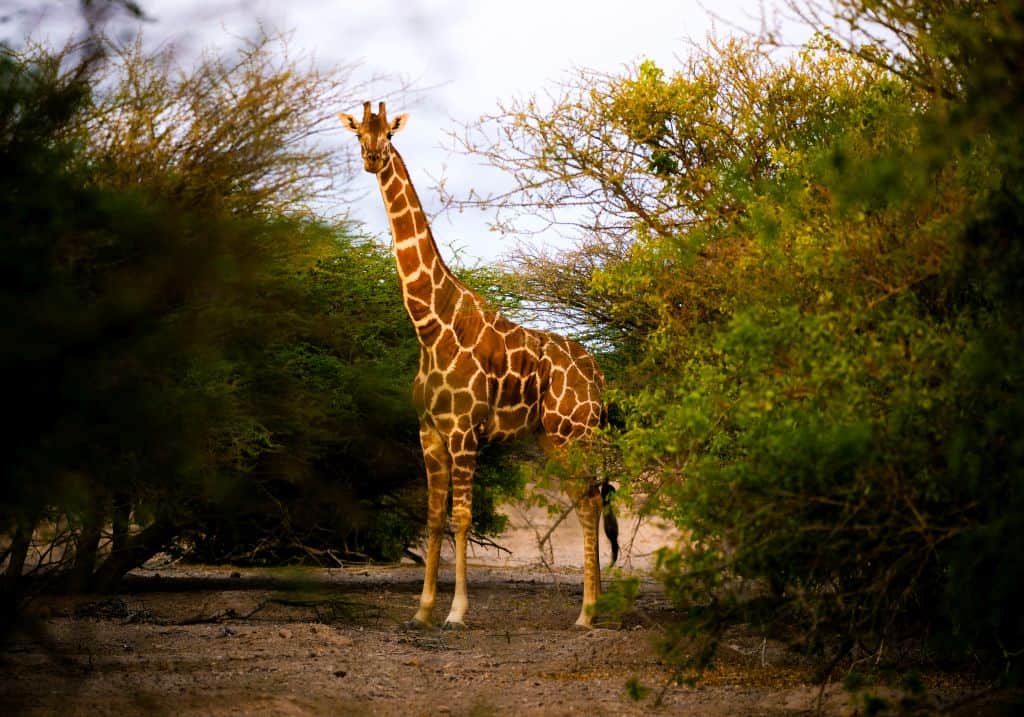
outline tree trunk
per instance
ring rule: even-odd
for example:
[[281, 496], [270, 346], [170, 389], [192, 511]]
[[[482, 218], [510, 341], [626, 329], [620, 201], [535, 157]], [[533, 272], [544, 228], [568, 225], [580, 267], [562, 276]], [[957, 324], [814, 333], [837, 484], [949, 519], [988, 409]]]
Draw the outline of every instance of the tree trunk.
[[113, 537], [112, 552], [117, 553], [127, 548], [129, 536], [131, 506], [129, 496], [120, 493], [114, 495], [113, 504], [112, 529]]
[[78, 539], [73, 564], [68, 579], [68, 589], [73, 592], [86, 592], [91, 589], [93, 573], [95, 569], [101, 532], [102, 520], [99, 500], [94, 499], [92, 504], [83, 519], [83, 524]]
[[123, 549], [112, 552], [93, 575], [91, 588], [97, 592], [110, 591], [127, 572], [139, 566], [166, 546], [181, 531], [178, 526], [166, 520], [159, 520], [132, 538], [125, 535], [125, 545]]
[[12, 540], [9, 550], [9, 561], [5, 574], [7, 581], [13, 583], [21, 576], [27, 556], [35, 526], [35, 521], [33, 520], [26, 524], [19, 523]]

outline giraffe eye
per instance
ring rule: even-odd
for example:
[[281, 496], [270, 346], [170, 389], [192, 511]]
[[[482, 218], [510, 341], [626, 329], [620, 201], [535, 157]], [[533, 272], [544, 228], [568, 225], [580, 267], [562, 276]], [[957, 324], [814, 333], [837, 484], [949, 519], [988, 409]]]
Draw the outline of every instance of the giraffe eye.
[[388, 132], [386, 135], [387, 139], [389, 140], [392, 138], [393, 134], [394, 133]]

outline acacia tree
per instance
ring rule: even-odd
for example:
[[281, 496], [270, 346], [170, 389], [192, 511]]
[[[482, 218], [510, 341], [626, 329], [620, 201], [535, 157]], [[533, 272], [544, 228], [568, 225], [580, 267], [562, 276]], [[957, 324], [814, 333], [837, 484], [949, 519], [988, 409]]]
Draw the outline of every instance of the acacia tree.
[[292, 57], [286, 38], [261, 34], [243, 44], [231, 57], [205, 55], [191, 68], [180, 67], [172, 47], [147, 52], [140, 37], [129, 45], [110, 48], [88, 111], [79, 117], [98, 175], [113, 186], [130, 187], [145, 183], [151, 192], [186, 205], [206, 206], [217, 202], [224, 210], [251, 216], [294, 215], [308, 212], [316, 201], [329, 198], [335, 207], [347, 205], [344, 189], [353, 174], [349, 156], [318, 140], [332, 127], [333, 109], [354, 103], [364, 88], [353, 79], [356, 63], [323, 70], [311, 61]]
[[[536, 223], [575, 229], [575, 246], [565, 253], [552, 253], [523, 242], [511, 257], [522, 266], [523, 295], [534, 296], [554, 322], [581, 329], [635, 355], [641, 342], [671, 315], [674, 321], [699, 322], [724, 315], [721, 300], [744, 267], [736, 262], [745, 249], [741, 236], [710, 242], [700, 240], [710, 228], [722, 227], [745, 215], [748, 198], [736, 190], [743, 181], [758, 182], [775, 175], [780, 165], [777, 156], [789, 141], [812, 147], [830, 131], [829, 123], [845, 111], [843, 102], [878, 76], [866, 65], [808, 51], [789, 62], [775, 63], [761, 44], [753, 41], [731, 40], [693, 51], [683, 66], [670, 77], [652, 63], [642, 63], [623, 78], [584, 71], [544, 99], [517, 100], [466, 129], [456, 139], [464, 151], [479, 154], [509, 177], [513, 187], [502, 195], [447, 199], [461, 206], [484, 204], [496, 208], [499, 227], [512, 232]], [[654, 255], [648, 248], [668, 244], [679, 246], [679, 256]], [[632, 281], [609, 280], [619, 266]]]
[[[831, 644], [835, 661], [922, 628], [963, 649], [981, 650], [1013, 676], [1024, 634], [1015, 610], [1024, 591], [1016, 565], [1021, 553], [1021, 381], [1020, 283], [1021, 167], [1020, 3], [882, 4], [840, 3], [840, 19], [884, 20], [910, 49], [903, 53], [822, 34], [792, 58], [780, 60], [754, 42], [713, 43], [670, 74], [648, 61], [617, 78], [584, 72], [559, 95], [513, 103], [464, 137], [467, 149], [480, 152], [513, 178], [513, 191], [491, 199], [509, 221], [526, 212], [576, 224], [583, 234], [569, 261], [591, 246], [612, 247], [613, 260], [595, 261], [588, 277], [564, 283], [556, 255], [531, 265], [531, 281], [554, 299], [578, 291], [573, 307], [614, 307], [590, 317], [641, 317], [639, 343], [615, 396], [626, 409], [626, 428], [617, 439], [630, 475], [654, 476], [661, 512], [691, 536], [693, 542], [664, 552], [661, 567], [671, 594], [693, 609], [665, 648], [688, 666], [705, 664], [727, 620], [743, 614], [781, 632], [798, 623], [801, 645], [813, 651]], [[766, 612], [740, 599], [752, 590], [771, 598]], [[703, 650], [676, 636], [703, 634]]]
[[[230, 61], [207, 57], [191, 74], [174, 65], [167, 54], [147, 55], [136, 44], [109, 60], [91, 53], [87, 67], [41, 49], [3, 53], [0, 152], [3, 158], [2, 375], [20, 421], [3, 436], [11, 468], [3, 474], [3, 529], [10, 537], [2, 553], [9, 579], [31, 566], [32, 573], [69, 578], [73, 586], [103, 588], [175, 539], [206, 540], [239, 528], [241, 516], [276, 532], [279, 542], [393, 557], [420, 529], [401, 508], [416, 501], [419, 470], [413, 417], [409, 413], [405, 376], [415, 369], [415, 341], [408, 334], [388, 253], [344, 223], [315, 218], [310, 206], [330, 190], [326, 178], [344, 181], [344, 159], [317, 142], [328, 103], [351, 104], [349, 76], [324, 74], [281, 57], [276, 40], [261, 37]], [[397, 515], [384, 524], [373, 519], [373, 512], [394, 503]], [[295, 496], [317, 509], [294, 511]], [[28, 555], [35, 527], [37, 532], [36, 554]]]

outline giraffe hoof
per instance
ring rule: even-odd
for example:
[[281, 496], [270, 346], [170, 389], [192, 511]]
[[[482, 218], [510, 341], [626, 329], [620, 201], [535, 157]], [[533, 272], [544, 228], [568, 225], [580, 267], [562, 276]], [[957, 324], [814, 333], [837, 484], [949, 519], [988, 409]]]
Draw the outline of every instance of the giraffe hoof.
[[430, 625], [415, 618], [413, 618], [401, 624], [401, 630], [406, 631], [420, 631], [430, 629]]
[[462, 631], [467, 630], [465, 623], [460, 621], [456, 622], [446, 620], [442, 628], [443, 630], [458, 631]]

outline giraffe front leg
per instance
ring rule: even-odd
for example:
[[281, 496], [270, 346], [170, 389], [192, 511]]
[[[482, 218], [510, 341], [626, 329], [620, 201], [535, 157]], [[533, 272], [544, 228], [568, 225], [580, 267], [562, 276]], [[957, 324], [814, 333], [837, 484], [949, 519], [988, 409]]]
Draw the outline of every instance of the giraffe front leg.
[[475, 434], [471, 430], [464, 433], [454, 432], [449, 440], [449, 447], [452, 463], [451, 473], [452, 481], [452, 520], [455, 537], [455, 589], [450, 611], [444, 626], [450, 628], [464, 627], [464, 617], [468, 607], [467, 566], [467, 551], [468, 535], [472, 518], [472, 487], [477, 454], [477, 442]]
[[430, 426], [421, 425], [420, 436], [428, 484], [427, 545], [424, 579], [418, 611], [409, 623], [410, 627], [425, 626], [431, 624], [431, 614], [436, 600], [438, 567], [440, 558], [440, 551], [444, 533], [446, 500], [451, 469], [451, 462], [448, 449], [442, 436]]
[[596, 604], [601, 592], [601, 580], [598, 541], [598, 531], [602, 501], [600, 493], [596, 488], [585, 488], [586, 492], [576, 502], [576, 511], [583, 530], [584, 564], [584, 590], [582, 607], [576, 625], [582, 628], [591, 628]]

